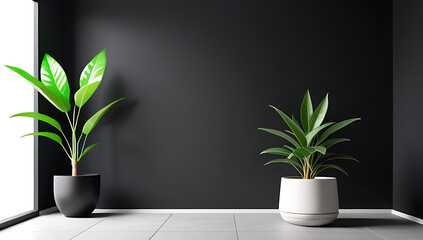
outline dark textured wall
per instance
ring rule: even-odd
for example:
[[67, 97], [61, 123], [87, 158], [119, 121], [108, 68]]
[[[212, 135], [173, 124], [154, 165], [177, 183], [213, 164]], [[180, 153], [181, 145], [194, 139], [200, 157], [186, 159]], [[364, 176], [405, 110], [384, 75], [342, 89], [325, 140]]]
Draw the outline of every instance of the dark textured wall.
[[265, 148], [285, 144], [277, 138], [260, 132], [257, 127], [285, 128], [283, 122], [267, 105], [274, 104], [286, 112], [298, 115], [301, 100], [308, 87], [316, 105], [328, 91], [330, 95], [329, 120], [338, 121], [353, 117], [362, 117], [362, 121], [346, 129], [338, 136], [351, 138], [353, 142], [338, 146], [337, 151], [353, 155], [361, 160], [361, 164], [345, 163], [349, 177], [329, 171], [324, 174], [339, 177], [340, 208], [392, 208], [392, 3], [388, 1], [135, 1], [105, 1], [85, 0], [76, 2], [74, 34], [75, 62], [73, 70], [76, 77], [88, 61], [103, 48], [107, 48], [108, 62], [106, 73], [101, 87], [85, 110], [92, 113], [113, 99], [123, 96], [128, 98], [113, 109], [91, 136], [90, 143], [101, 141], [103, 145], [89, 153], [80, 163], [80, 172], [102, 173], [102, 190], [99, 208], [277, 208], [280, 176], [296, 174], [291, 167], [284, 165], [262, 166], [268, 157], [261, 157], [257, 154]]
[[[306, 89], [310, 89], [316, 106], [327, 91], [331, 94], [327, 120], [338, 121], [353, 117], [362, 117], [362, 121], [347, 128], [338, 136], [351, 138], [353, 142], [338, 146], [337, 151], [356, 156], [362, 163], [344, 163], [350, 177], [329, 171], [324, 174], [339, 177], [340, 208], [392, 208], [392, 94], [392, 3], [387, 1], [184, 1], [80, 0], [72, 1], [71, 14], [63, 25], [71, 25], [62, 35], [69, 35], [58, 44], [54, 32], [61, 32], [60, 23], [47, 29], [46, 41], [40, 51], [58, 51], [59, 59], [66, 57], [66, 50], [71, 55], [68, 63], [75, 88], [81, 69], [102, 49], [107, 48], [108, 64], [103, 82], [90, 103], [83, 109], [85, 118], [116, 98], [126, 96], [126, 100], [110, 110], [90, 137], [89, 143], [102, 142], [101, 146], [87, 154], [79, 166], [80, 173], [102, 173], [102, 183], [100, 208], [277, 208], [279, 191], [280, 177], [295, 174], [295, 170], [286, 165], [262, 166], [269, 157], [260, 157], [259, 152], [266, 148], [285, 144], [280, 139], [257, 131], [258, 127], [285, 129], [283, 122], [267, 105], [274, 104], [287, 113], [298, 116], [300, 104]], [[40, 148], [40, 156], [50, 156], [50, 148]], [[67, 164], [58, 163], [54, 158], [57, 169], [63, 169]], [[46, 190], [43, 194], [50, 197], [51, 192]], [[56, 18], [65, 20], [59, 13]]]
[[[46, 0], [38, 0], [39, 30], [39, 67], [40, 67], [44, 54], [47, 53], [57, 60], [66, 70], [72, 66], [73, 61], [70, 49], [73, 44], [68, 36], [71, 32], [69, 27], [72, 23], [68, 4], [64, 1]], [[71, 168], [70, 162], [58, 144], [46, 138], [39, 138], [38, 151], [38, 209], [42, 210], [56, 205], [55, 204], [53, 194], [53, 175], [70, 174]], [[66, 123], [67, 121], [63, 113], [58, 110], [40, 95], [38, 97], [38, 104], [39, 112], [53, 117], [61, 122]], [[52, 127], [42, 122], [39, 122], [39, 131], [54, 131]], [[64, 129], [68, 130], [64, 124], [63, 125]], [[69, 77], [69, 70], [67, 76]]]
[[394, 73], [393, 84], [394, 88], [393, 123], [393, 145], [394, 149], [393, 160], [394, 171], [393, 180], [393, 209], [421, 218], [423, 218], [423, 183], [421, 179], [423, 168], [423, 158], [418, 152], [420, 148], [421, 140], [419, 136], [423, 131], [421, 124], [421, 120], [423, 117], [423, 112], [419, 104], [423, 102], [423, 97], [421, 93], [423, 86], [423, 18], [422, 14], [423, 8], [423, 2], [407, 0], [405, 1], [394, 1]]

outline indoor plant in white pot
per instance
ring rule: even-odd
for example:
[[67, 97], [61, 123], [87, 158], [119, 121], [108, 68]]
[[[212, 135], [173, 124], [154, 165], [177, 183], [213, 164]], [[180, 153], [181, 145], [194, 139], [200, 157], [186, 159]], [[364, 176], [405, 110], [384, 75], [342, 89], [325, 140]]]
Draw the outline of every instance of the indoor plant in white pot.
[[94, 93], [101, 82], [105, 70], [106, 62], [106, 50], [103, 50], [90, 61], [83, 70], [80, 77], [80, 89], [74, 94], [74, 104], [73, 111], [70, 102], [70, 90], [67, 78], [65, 72], [58, 62], [49, 55], [45, 54], [41, 66], [40, 76], [41, 82], [23, 70], [19, 68], [11, 66], [6, 66], [23, 77], [42, 95], [59, 110], [66, 115], [70, 129], [70, 138], [64, 134], [64, 130], [59, 122], [47, 115], [35, 112], [26, 112], [13, 115], [12, 117], [30, 117], [49, 124], [55, 128], [59, 134], [51, 132], [40, 132], [30, 133], [24, 136], [36, 135], [48, 138], [59, 144], [66, 154], [70, 161], [72, 168], [72, 176], [54, 176], [54, 195], [56, 203], [59, 209], [65, 216], [72, 217], [80, 217], [90, 215], [95, 208], [98, 201], [100, 189], [100, 174], [77, 175], [77, 168], [78, 163], [84, 155], [99, 143], [93, 144], [89, 146], [85, 146], [87, 138], [98, 122], [110, 107], [124, 98], [116, 100], [100, 110], [87, 120], [83, 126], [78, 125], [81, 109]]
[[264, 150], [261, 154], [271, 154], [280, 156], [280, 158], [267, 162], [265, 165], [273, 163], [286, 163], [292, 165], [298, 172], [301, 175], [297, 177], [282, 177], [279, 204], [280, 214], [285, 221], [298, 225], [311, 226], [325, 225], [336, 219], [339, 209], [336, 177], [317, 177], [318, 174], [327, 169], [332, 168], [347, 174], [343, 167], [336, 160], [348, 160], [359, 161], [351, 156], [342, 154], [328, 153], [327, 150], [334, 145], [342, 142], [351, 141], [345, 138], [335, 138], [327, 139], [330, 135], [360, 118], [355, 118], [342, 121], [337, 123], [333, 122], [322, 124], [328, 108], [328, 94], [314, 111], [309, 91], [307, 90], [302, 103], [300, 114], [302, 126], [294, 117], [291, 118], [274, 106], [269, 106], [277, 111], [284, 121], [288, 126], [290, 130], [286, 130], [287, 134], [277, 130], [265, 128], [258, 128], [261, 130], [281, 137], [289, 142], [290, 146], [277, 147]]

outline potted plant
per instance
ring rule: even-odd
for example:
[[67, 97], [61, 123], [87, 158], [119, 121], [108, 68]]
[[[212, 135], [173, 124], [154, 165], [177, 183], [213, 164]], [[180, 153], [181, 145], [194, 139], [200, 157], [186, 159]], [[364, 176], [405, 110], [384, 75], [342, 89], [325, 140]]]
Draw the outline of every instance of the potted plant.
[[356, 118], [345, 120], [337, 123], [333, 122], [323, 123], [328, 107], [328, 93], [315, 110], [313, 108], [310, 94], [308, 89], [303, 99], [300, 115], [302, 126], [293, 116], [291, 118], [274, 106], [270, 106], [280, 115], [289, 128], [285, 133], [277, 130], [265, 128], [258, 128], [261, 130], [281, 137], [291, 144], [267, 149], [260, 154], [267, 154], [278, 155], [280, 158], [268, 162], [264, 165], [275, 163], [287, 163], [294, 167], [298, 172], [300, 176], [296, 177], [281, 177], [281, 184], [279, 206], [280, 214], [284, 220], [290, 223], [306, 226], [314, 226], [329, 224], [337, 218], [339, 208], [336, 177], [317, 177], [321, 172], [330, 168], [338, 170], [347, 175], [346, 171], [336, 160], [348, 160], [359, 161], [348, 155], [333, 153], [328, 153], [328, 149], [336, 144], [351, 140], [344, 138], [328, 138], [331, 134], [360, 119]]
[[73, 111], [70, 102], [70, 90], [67, 78], [65, 72], [58, 62], [49, 55], [45, 53], [41, 66], [40, 76], [41, 82], [23, 70], [19, 68], [11, 66], [5, 66], [7, 67], [20, 75], [25, 79], [56, 108], [65, 114], [71, 131], [67, 137], [61, 124], [53, 118], [41, 113], [33, 112], [25, 112], [16, 114], [10, 117], [30, 117], [46, 123], [54, 127], [59, 134], [51, 132], [37, 132], [24, 135], [29, 136], [34, 135], [48, 138], [56, 142], [63, 149], [70, 161], [72, 168], [72, 176], [54, 176], [54, 196], [58, 208], [66, 217], [81, 217], [90, 215], [95, 208], [98, 201], [100, 189], [100, 174], [77, 175], [77, 168], [78, 163], [86, 153], [99, 144], [97, 143], [87, 146], [85, 145], [88, 136], [95, 127], [103, 115], [116, 103], [122, 100], [123, 98], [114, 101], [105, 107], [101, 109], [88, 119], [82, 127], [78, 125], [80, 118], [80, 113], [83, 106], [90, 98], [96, 90], [101, 82], [106, 66], [106, 49], [104, 49], [89, 62], [83, 70], [80, 77], [80, 88], [74, 95], [74, 102]]

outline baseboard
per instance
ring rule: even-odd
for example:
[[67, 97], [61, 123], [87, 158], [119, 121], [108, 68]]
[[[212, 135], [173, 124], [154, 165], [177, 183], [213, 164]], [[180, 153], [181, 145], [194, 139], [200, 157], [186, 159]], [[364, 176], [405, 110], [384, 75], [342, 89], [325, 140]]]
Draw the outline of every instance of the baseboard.
[[29, 211], [24, 213], [23, 213], [0, 221], [0, 230], [14, 225], [25, 221], [38, 216], [40, 214], [36, 211]]
[[279, 209], [97, 209], [93, 212], [96, 213], [279, 213]]
[[40, 211], [39, 212], [40, 217], [41, 215], [45, 215], [58, 211], [58, 210], [57, 206], [53, 206], [55, 207], [51, 207]]
[[411, 221], [421, 224], [423, 224], [423, 219], [418, 218], [401, 212], [394, 210], [392, 210], [392, 214], [394, 214], [395, 215]]
[[339, 209], [339, 212], [342, 213], [347, 213], [345, 214], [352, 213], [381, 213], [379, 214], [386, 213], [391, 213], [392, 211], [392, 209]]
[[[97, 209], [93, 212], [98, 213], [279, 213], [279, 209]], [[392, 209], [340, 209], [339, 212], [342, 213], [391, 213]]]

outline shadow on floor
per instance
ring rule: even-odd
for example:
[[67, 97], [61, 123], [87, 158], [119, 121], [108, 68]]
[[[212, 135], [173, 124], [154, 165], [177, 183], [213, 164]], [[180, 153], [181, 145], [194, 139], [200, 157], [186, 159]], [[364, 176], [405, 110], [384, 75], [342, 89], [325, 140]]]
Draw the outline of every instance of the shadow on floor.
[[120, 215], [121, 214], [111, 213], [92, 213], [91, 215], [86, 218], [105, 218], [113, 215], [114, 216]]
[[104, 218], [112, 216], [122, 216], [126, 215], [130, 216], [135, 214], [133, 213], [92, 213], [91, 215], [86, 218]]

